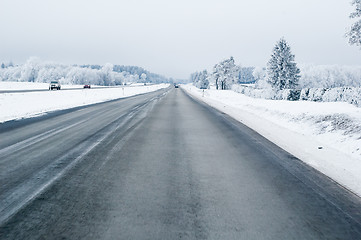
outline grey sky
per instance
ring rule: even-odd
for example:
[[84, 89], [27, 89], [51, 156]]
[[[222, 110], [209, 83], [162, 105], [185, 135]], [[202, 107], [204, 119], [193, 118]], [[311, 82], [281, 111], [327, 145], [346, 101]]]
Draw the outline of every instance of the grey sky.
[[0, 0], [0, 62], [11, 60], [17, 63], [24, 63], [30, 56], [36, 56], [44, 60], [73, 64], [101, 64], [108, 63], [141, 66], [151, 71], [175, 78], [187, 78], [191, 72], [210, 68], [219, 61], [232, 55], [238, 64], [245, 66], [265, 66], [275, 42], [283, 35], [289, 43], [298, 63], [357, 65], [361, 64], [361, 52], [357, 47], [349, 46], [343, 34], [353, 21], [347, 18], [353, 8], [348, 0], [219, 0], [99, 0]]

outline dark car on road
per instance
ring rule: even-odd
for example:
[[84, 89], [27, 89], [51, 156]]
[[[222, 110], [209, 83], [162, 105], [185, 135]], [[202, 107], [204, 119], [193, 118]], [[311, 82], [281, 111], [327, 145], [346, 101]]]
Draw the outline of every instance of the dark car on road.
[[85, 84], [83, 88], [90, 88], [92, 87], [88, 84], [86, 84], [86, 86]]

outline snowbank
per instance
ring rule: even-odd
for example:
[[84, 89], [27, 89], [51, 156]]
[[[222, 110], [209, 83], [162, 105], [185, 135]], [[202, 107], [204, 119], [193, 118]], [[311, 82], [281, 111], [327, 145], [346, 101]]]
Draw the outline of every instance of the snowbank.
[[[153, 91], [170, 86], [168, 84], [160, 84], [156, 85], [127, 87], [121, 88], [83, 89], [76, 90], [58, 91], [29, 92], [23, 93], [6, 93], [0, 94], [0, 123], [6, 121], [37, 116], [52, 111], [87, 105], [130, 96]], [[35, 84], [30, 86], [34, 89], [43, 87], [40, 82], [40, 85]]]
[[253, 98], [231, 91], [205, 90], [204, 97], [201, 90], [189, 85], [184, 85], [181, 87], [193, 96], [226, 113], [255, 130], [268, 139], [308, 164], [317, 169], [352, 191], [361, 196], [361, 109], [350, 104], [338, 102], [321, 102], [299, 101], [270, 100]]

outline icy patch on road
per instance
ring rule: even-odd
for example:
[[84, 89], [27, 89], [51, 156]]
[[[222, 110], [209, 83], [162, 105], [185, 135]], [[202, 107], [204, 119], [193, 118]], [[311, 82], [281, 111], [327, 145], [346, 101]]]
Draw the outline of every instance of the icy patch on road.
[[262, 135], [303, 161], [317, 169], [352, 191], [361, 196], [361, 109], [347, 103], [333, 102], [321, 102], [273, 100], [257, 99], [253, 98], [231, 91], [204, 90], [205, 92], [190, 85], [186, 85], [182, 88], [193, 96], [226, 113], [260, 133]]

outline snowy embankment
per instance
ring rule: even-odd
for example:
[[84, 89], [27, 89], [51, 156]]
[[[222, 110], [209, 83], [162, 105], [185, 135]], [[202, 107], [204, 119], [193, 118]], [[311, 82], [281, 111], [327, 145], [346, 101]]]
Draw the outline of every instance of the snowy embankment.
[[[48, 112], [58, 110], [87, 105], [135, 95], [158, 90], [159, 89], [168, 87], [170, 84], [160, 84], [156, 85], [112, 88], [92, 89], [84, 89], [82, 88], [78, 90], [29, 92], [23, 93], [0, 93], [0, 123], [3, 122], [12, 120], [32, 117], [44, 114]], [[13, 87], [9, 86], [12, 83], [6, 83], [9, 89], [20, 89], [16, 82]], [[39, 86], [36, 84], [31, 85], [31, 89], [38, 89], [43, 87], [40, 82]], [[29, 89], [28, 84], [22, 89]], [[72, 87], [70, 85], [66, 87]]]
[[347, 103], [333, 102], [318, 102], [273, 100], [259, 99], [248, 97], [242, 94], [230, 91], [205, 90], [204, 93], [199, 89], [191, 85], [184, 85], [181, 87], [194, 97], [203, 101], [221, 111], [229, 115], [248, 126], [279, 146], [355, 193], [361, 197], [361, 109]]

